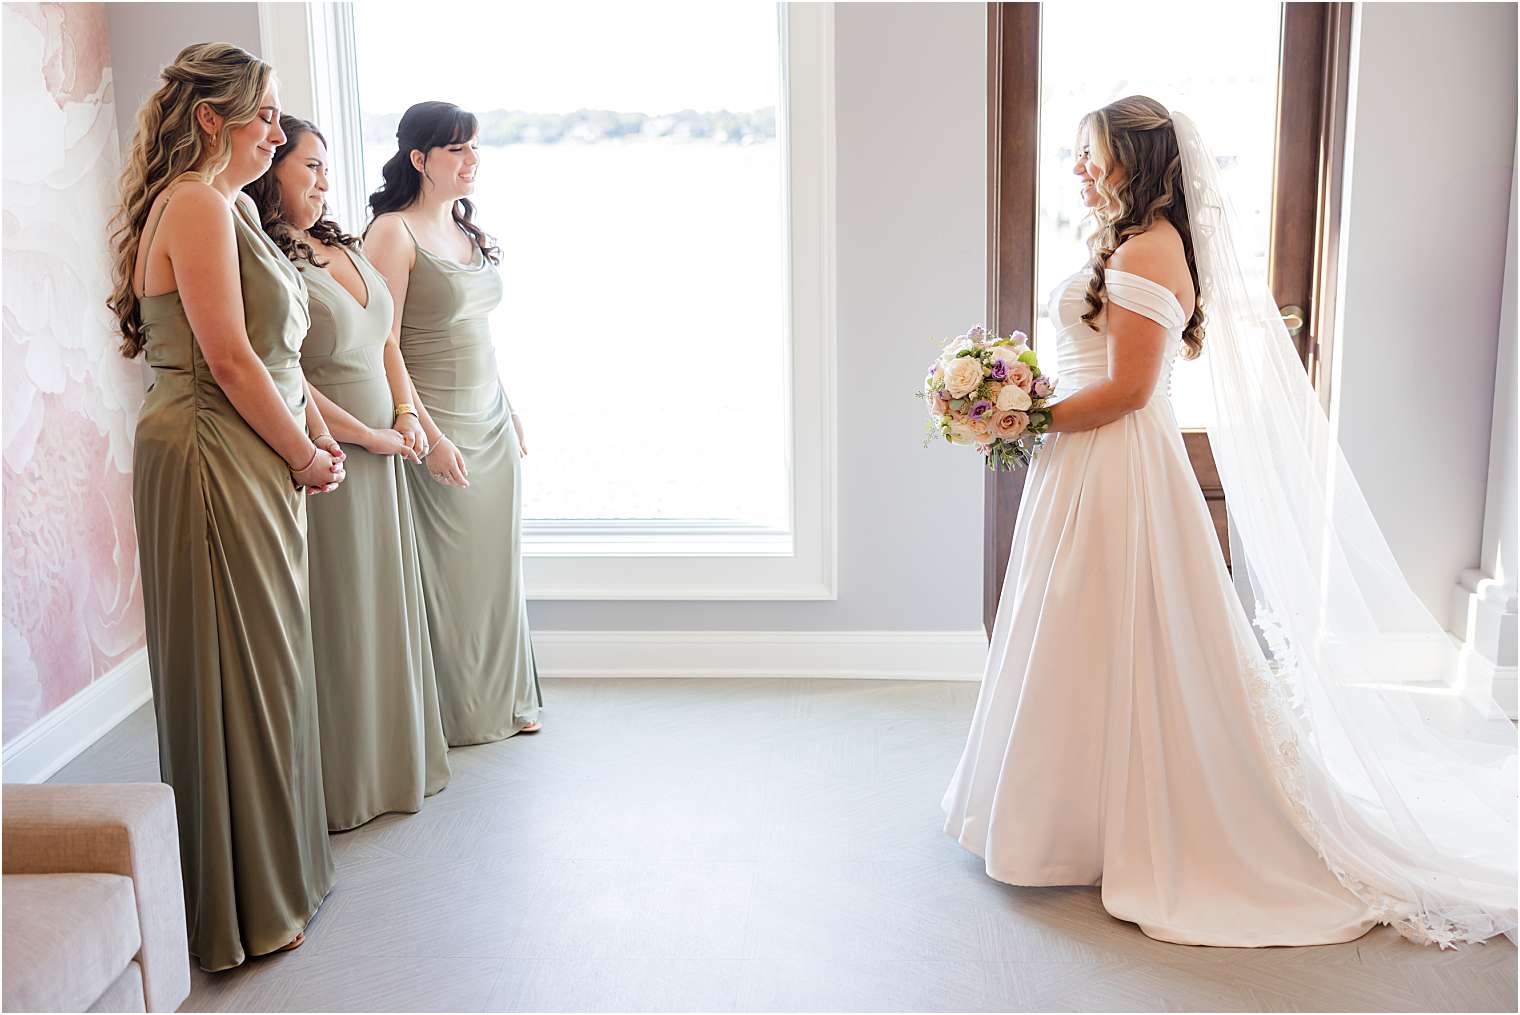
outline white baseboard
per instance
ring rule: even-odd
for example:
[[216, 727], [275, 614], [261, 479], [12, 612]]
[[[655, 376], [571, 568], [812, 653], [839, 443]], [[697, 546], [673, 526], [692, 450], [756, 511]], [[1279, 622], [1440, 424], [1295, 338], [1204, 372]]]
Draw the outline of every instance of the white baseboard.
[[539, 671], [544, 677], [755, 677], [947, 680], [980, 680], [988, 644], [982, 631], [865, 632], [743, 631], [536, 631], [533, 636]]
[[0, 776], [6, 782], [38, 783], [46, 780], [152, 697], [146, 650], [140, 650], [108, 673], [94, 681], [59, 707], [48, 713], [5, 746], [0, 758]]
[[1504, 709], [1506, 715], [1512, 720], [1520, 721], [1520, 672], [1516, 666], [1496, 668], [1493, 675], [1492, 694], [1497, 703]]
[[1520, 630], [1513, 581], [1503, 584], [1479, 569], [1463, 570], [1453, 591], [1450, 633], [1463, 647], [1464, 657], [1478, 678], [1489, 683], [1492, 696], [1511, 720], [1520, 719], [1520, 679], [1517, 675], [1516, 654]]
[[1517, 645], [1520, 641], [1520, 619], [1513, 582], [1502, 583], [1477, 568], [1462, 571], [1452, 597], [1452, 619], [1448, 629], [1467, 645], [1497, 667], [1515, 669], [1517, 662]]
[[[547, 677], [827, 677], [873, 679], [980, 680], [986, 649], [983, 632], [846, 632], [536, 631], [533, 640], [541, 674]], [[0, 754], [0, 778], [7, 782], [44, 782], [152, 697], [146, 652], [142, 649], [14, 738]]]

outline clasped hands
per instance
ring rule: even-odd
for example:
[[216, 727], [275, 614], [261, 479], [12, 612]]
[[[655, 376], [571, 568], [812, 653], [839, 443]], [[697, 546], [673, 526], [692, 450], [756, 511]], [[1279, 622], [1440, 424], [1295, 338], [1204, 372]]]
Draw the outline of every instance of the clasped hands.
[[[454, 443], [441, 433], [430, 442], [418, 417], [414, 413], [406, 412], [397, 416], [391, 428], [371, 429], [363, 447], [373, 454], [398, 455], [414, 463], [425, 463], [433, 479], [444, 485], [468, 487], [468, 470], [463, 457]], [[311, 495], [334, 491], [344, 478], [346, 455], [337, 441], [329, 433], [313, 438], [315, 451], [310, 462], [302, 470], [291, 469], [296, 486]], [[514, 413], [511, 418], [521, 454], [527, 455], [521, 419]]]
[[468, 473], [463, 457], [453, 442], [440, 432], [435, 439], [430, 440], [419, 418], [413, 411], [403, 411], [396, 416], [391, 430], [379, 432], [387, 442], [393, 433], [399, 442], [397, 452], [412, 461], [424, 463], [433, 479], [444, 485], [468, 487]]
[[337, 441], [329, 434], [321, 434], [312, 439], [314, 449], [310, 461], [300, 469], [291, 468], [292, 479], [296, 487], [309, 495], [331, 492], [336, 489], [345, 477], [345, 465], [346, 455]]

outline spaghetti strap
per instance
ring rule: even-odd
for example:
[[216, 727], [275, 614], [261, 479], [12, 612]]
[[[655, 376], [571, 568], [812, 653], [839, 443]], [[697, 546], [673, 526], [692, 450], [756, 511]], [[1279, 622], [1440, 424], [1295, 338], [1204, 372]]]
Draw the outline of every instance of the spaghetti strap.
[[[146, 239], [141, 249], [142, 269], [142, 293], [136, 298], [141, 299], [148, 298], [146, 281], [147, 257], [152, 248], [153, 239], [171, 200], [172, 200], [172, 185], [166, 193], [152, 221], [145, 229]], [[134, 263], [134, 291], [136, 271], [138, 266]]]
[[397, 214], [397, 217], [413, 242], [414, 248], [420, 248], [420, 245], [409, 225], [401, 215]]

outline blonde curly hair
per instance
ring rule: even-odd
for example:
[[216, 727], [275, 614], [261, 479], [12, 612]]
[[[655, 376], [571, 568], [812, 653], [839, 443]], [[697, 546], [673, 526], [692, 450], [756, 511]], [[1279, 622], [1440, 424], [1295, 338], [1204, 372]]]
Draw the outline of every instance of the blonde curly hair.
[[[273, 68], [246, 51], [229, 43], [209, 42], [187, 46], [161, 73], [163, 83], [139, 108], [136, 130], [120, 179], [120, 200], [111, 235], [114, 291], [107, 303], [118, 319], [122, 355], [133, 359], [143, 351], [139, 305], [133, 281], [139, 243], [155, 200], [169, 184], [188, 173], [209, 182], [227, 167], [231, 159], [230, 132], [251, 122], [257, 114]], [[224, 119], [221, 130], [213, 137], [198, 127], [196, 111], [203, 103]]]
[[[1105, 290], [1104, 270], [1116, 249], [1129, 238], [1145, 232], [1160, 218], [1166, 218], [1180, 234], [1195, 294], [1199, 292], [1199, 280], [1188, 213], [1184, 198], [1180, 151], [1170, 112], [1161, 102], [1137, 94], [1121, 99], [1083, 116], [1078, 133], [1086, 132], [1090, 159], [1098, 169], [1095, 187], [1103, 203], [1091, 212], [1097, 228], [1088, 241], [1092, 273], [1085, 296], [1089, 309], [1081, 318], [1096, 330], [1095, 320], [1102, 309]], [[1184, 358], [1196, 358], [1202, 350], [1205, 317], [1203, 303], [1200, 297], [1182, 335]], [[1112, 183], [1108, 178], [1115, 165], [1122, 170], [1122, 178]]]

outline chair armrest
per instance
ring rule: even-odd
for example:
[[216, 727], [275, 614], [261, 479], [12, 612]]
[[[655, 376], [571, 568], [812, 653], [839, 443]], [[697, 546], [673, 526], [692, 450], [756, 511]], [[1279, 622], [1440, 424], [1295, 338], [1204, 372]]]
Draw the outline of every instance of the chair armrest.
[[142, 939], [140, 962], [148, 1011], [173, 1011], [188, 996], [190, 983], [185, 910], [174, 799], [171, 787], [160, 783], [96, 785], [46, 784], [5, 784], [0, 799], [0, 820], [3, 824], [3, 871], [7, 874], [100, 873], [124, 875], [132, 880]]

